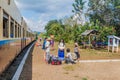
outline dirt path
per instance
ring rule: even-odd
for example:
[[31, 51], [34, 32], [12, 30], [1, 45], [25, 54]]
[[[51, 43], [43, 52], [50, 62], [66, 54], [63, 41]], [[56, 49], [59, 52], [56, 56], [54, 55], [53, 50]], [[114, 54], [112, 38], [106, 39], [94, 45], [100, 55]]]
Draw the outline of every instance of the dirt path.
[[28, 63], [26, 63], [21, 76], [20, 79], [21, 80], [120, 80], [120, 76], [119, 78], [120, 72], [120, 62], [112, 62], [96, 63], [78, 63], [74, 65], [68, 65], [63, 63], [62, 65], [50, 65], [45, 63], [43, 57], [43, 50], [41, 50], [41, 47], [36, 47], [35, 45], [35, 47], [32, 54], [28, 57], [27, 62]]

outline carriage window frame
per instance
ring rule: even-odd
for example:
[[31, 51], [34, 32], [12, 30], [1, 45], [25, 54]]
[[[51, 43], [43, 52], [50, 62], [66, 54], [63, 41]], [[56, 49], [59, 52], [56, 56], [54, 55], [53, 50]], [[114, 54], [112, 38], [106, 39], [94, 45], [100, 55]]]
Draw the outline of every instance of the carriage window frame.
[[10, 5], [11, 1], [12, 0], [8, 0], [8, 5]]

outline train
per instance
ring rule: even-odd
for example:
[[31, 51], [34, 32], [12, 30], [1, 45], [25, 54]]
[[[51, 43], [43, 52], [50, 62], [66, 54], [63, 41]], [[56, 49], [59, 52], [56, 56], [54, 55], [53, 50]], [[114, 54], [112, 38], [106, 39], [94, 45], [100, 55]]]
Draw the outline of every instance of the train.
[[35, 39], [31, 37], [28, 38], [23, 38], [9, 39], [0, 40], [0, 74], [4, 71], [16, 56], [29, 44]]
[[0, 74], [2, 73], [13, 60], [16, 56], [17, 55], [29, 44], [33, 41], [34, 41], [34, 36], [35, 36], [34, 32], [33, 32], [29, 29], [27, 24], [23, 17], [21, 15], [14, 1], [15, 0], [0, 0]]

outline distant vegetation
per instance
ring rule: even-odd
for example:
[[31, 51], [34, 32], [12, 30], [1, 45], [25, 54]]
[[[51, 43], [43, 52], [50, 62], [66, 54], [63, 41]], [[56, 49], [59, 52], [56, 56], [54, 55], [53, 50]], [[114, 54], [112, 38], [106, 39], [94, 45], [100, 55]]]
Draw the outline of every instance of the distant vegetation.
[[[55, 40], [57, 41], [62, 38], [67, 42], [71, 42], [76, 41], [74, 40], [81, 41], [82, 39], [82, 37], [80, 37], [80, 34], [86, 30], [97, 29], [99, 33], [97, 38], [98, 40], [107, 41], [107, 36], [109, 35], [113, 35], [120, 36], [120, 6], [120, 0], [89, 0], [89, 2], [84, 2], [84, 0], [75, 0], [75, 2], [73, 4], [74, 10], [71, 10], [73, 13], [78, 14], [78, 18], [75, 20], [74, 19], [73, 20], [74, 16], [72, 16], [68, 18], [64, 18], [60, 20], [53, 20], [49, 21], [47, 25], [45, 26], [46, 34], [45, 32], [44, 36], [49, 36], [51, 34], [55, 35]], [[77, 21], [77, 19], [79, 20], [82, 22], [82, 17], [84, 14], [85, 18], [85, 19], [89, 19], [85, 22], [87, 23], [81, 24], [77, 23]], [[85, 5], [89, 5], [87, 7], [87, 9]], [[86, 39], [87, 41], [87, 38]]]

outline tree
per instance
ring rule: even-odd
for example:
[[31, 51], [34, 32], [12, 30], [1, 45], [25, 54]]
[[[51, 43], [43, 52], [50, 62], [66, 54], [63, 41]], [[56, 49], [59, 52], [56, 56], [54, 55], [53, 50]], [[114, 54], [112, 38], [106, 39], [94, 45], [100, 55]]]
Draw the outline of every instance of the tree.
[[73, 18], [76, 22], [78, 25], [78, 20], [80, 24], [84, 24], [84, 16], [83, 18], [84, 14], [84, 10], [85, 6], [84, 6], [86, 1], [80, 0], [75, 0], [75, 4], [74, 2], [73, 5], [72, 5], [74, 9], [74, 10], [71, 11], [76, 14], [74, 16]]
[[71, 11], [77, 14], [82, 14], [83, 13], [84, 5], [86, 1], [83, 2], [83, 0], [75, 0], [75, 3], [73, 3], [74, 10]]
[[51, 22], [50, 20], [46, 26], [45, 25], [45, 30], [48, 31], [51, 27], [52, 24], [57, 23], [59, 22], [56, 20], [51, 20]]
[[[49, 21], [47, 25], [45, 26], [46, 34], [46, 35], [50, 35], [51, 34], [55, 35], [55, 40], [59, 41], [61, 37], [62, 38], [66, 41], [64, 42], [68, 42], [76, 40], [80, 42], [82, 41], [82, 39], [79, 35], [86, 30], [89, 30], [94, 29], [98, 31], [99, 32], [98, 39], [98, 40], [101, 39], [102, 41], [106, 41], [107, 40], [107, 36], [110, 35], [116, 35], [116, 32], [119, 37], [120, 35], [120, 5], [119, 7], [120, 3], [120, 0], [89, 0], [88, 5], [88, 7], [85, 14], [84, 10], [86, 9], [85, 4], [86, 1], [82, 0], [75, 0], [75, 1], [72, 6], [73, 6], [74, 10], [71, 11], [75, 13], [75, 16], [77, 13], [77, 20], [78, 18], [80, 22], [82, 20], [82, 16], [85, 16], [86, 13], [87, 15], [86, 17], [90, 20], [83, 25], [79, 24], [77, 24], [76, 20], [73, 20], [74, 16], [74, 15], [71, 17], [66, 18], [66, 17], [62, 19], [58, 20], [53, 20]], [[87, 37], [86, 40], [87, 42]]]
[[[120, 0], [89, 0], [89, 10], [88, 8], [89, 13], [88, 14], [90, 15], [88, 15], [90, 18], [90, 22], [92, 22], [96, 23], [96, 20], [98, 20], [100, 24], [99, 24], [101, 31], [105, 34], [107, 33], [104, 33], [104, 31], [103, 31], [105, 29], [106, 30], [104, 27], [110, 27], [106, 29], [110, 30], [111, 30], [111, 26], [113, 26], [113, 28], [112, 29], [117, 31], [113, 31], [116, 32], [119, 37], [120, 35], [120, 23], [119, 25], [120, 21], [120, 16], [119, 12], [120, 14], [120, 9], [119, 4], [120, 6]], [[101, 28], [103, 28], [102, 30]]]
[[113, 5], [114, 17], [114, 19], [111, 24], [114, 26], [115, 26], [116, 34], [118, 36], [120, 36], [120, 13], [119, 15], [120, 11], [120, 0], [111, 0], [111, 4]]
[[61, 40], [59, 39], [62, 38], [65, 30], [64, 31], [64, 26], [60, 20], [53, 20], [49, 21], [47, 25], [45, 27], [46, 32], [47, 36], [51, 35], [51, 34], [55, 36], [55, 40], [57, 41]]
[[114, 16], [113, 15], [113, 10], [111, 9], [112, 5], [110, 3], [112, 2], [109, 0], [89, 0], [89, 5], [88, 3], [89, 9], [88, 8], [89, 13], [90, 21], [96, 22], [96, 20], [99, 20], [102, 26], [103, 25], [111, 25], [109, 24], [111, 20], [112, 20]]

